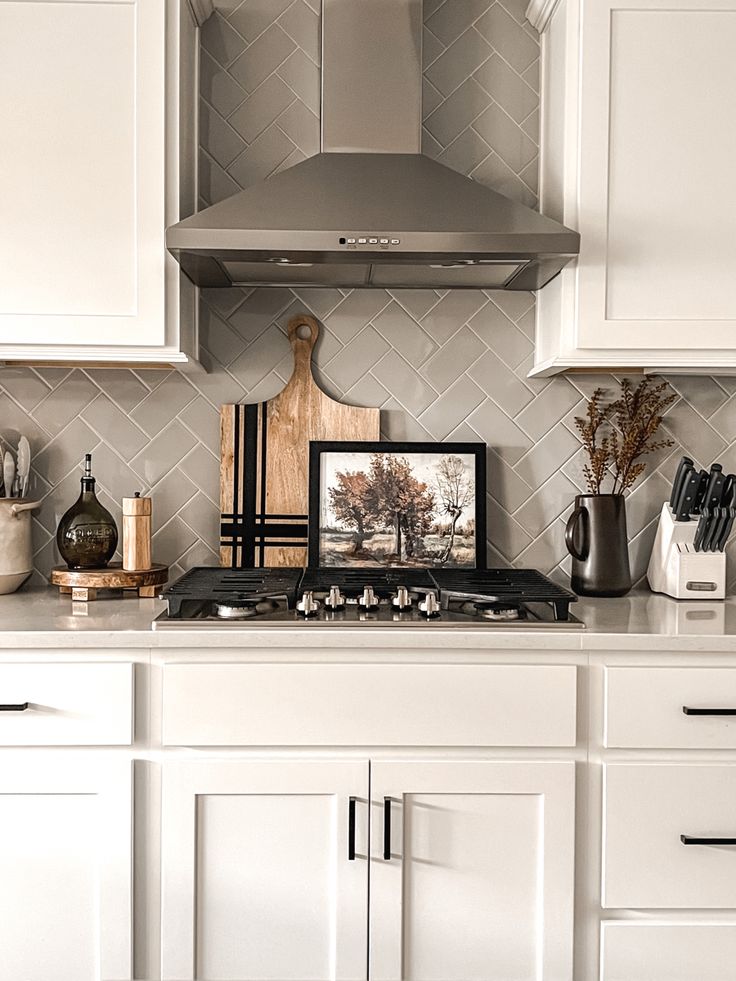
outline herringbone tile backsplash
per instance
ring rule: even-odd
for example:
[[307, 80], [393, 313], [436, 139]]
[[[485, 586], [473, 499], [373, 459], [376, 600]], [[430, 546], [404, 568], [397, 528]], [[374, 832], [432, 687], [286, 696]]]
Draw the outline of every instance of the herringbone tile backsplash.
[[[596, 384], [613, 389], [613, 377], [573, 375], [548, 381], [527, 379], [533, 349], [534, 295], [471, 291], [225, 290], [204, 291], [201, 305], [203, 374], [150, 370], [4, 367], [0, 369], [0, 434], [14, 444], [20, 431], [28, 435], [34, 451], [33, 492], [44, 504], [34, 522], [36, 582], [58, 561], [53, 538], [59, 517], [77, 496], [83, 453], [91, 451], [102, 499], [119, 520], [119, 499], [139, 489], [154, 495], [155, 559], [172, 564], [174, 576], [193, 565], [218, 563], [218, 406], [225, 401], [258, 401], [276, 394], [290, 377], [291, 357], [283, 328], [293, 312], [312, 311], [324, 325], [315, 358], [315, 372], [328, 394], [353, 403], [381, 407], [383, 436], [397, 440], [482, 440], [489, 445], [488, 551], [491, 564], [532, 566], [565, 578], [564, 520], [580, 487], [581, 449], [572, 421]], [[202, 35], [200, 194], [203, 207], [316, 152], [319, 147], [319, 0], [222, 0]], [[538, 36], [523, 17], [527, 0], [425, 0], [423, 151], [483, 183], [532, 206], [536, 204], [538, 123]], [[677, 445], [656, 459], [627, 502], [633, 569], [638, 579], [646, 568], [658, 514], [679, 455], [685, 450], [703, 466], [719, 457], [727, 470], [736, 470], [736, 378], [687, 377], [670, 379], [680, 396], [667, 415], [667, 426]], [[736, 553], [731, 553], [731, 580], [736, 580]]]

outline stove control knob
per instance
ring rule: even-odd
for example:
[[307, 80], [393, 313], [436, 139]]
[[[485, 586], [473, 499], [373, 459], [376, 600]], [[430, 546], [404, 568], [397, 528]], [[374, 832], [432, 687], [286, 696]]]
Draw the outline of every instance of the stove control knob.
[[435, 593], [429, 592], [425, 594], [425, 599], [419, 603], [419, 610], [426, 618], [434, 618], [440, 616], [440, 608]]
[[398, 586], [395, 594], [392, 600], [392, 605], [394, 609], [400, 612], [404, 612], [411, 609], [412, 601], [406, 586]]
[[306, 617], [311, 617], [316, 615], [319, 610], [319, 603], [314, 599], [314, 595], [312, 591], [305, 591], [296, 605], [297, 612]]
[[325, 608], [331, 611], [336, 611], [343, 610], [345, 606], [345, 599], [337, 585], [330, 586], [328, 597], [325, 598], [324, 603]]
[[359, 607], [364, 610], [374, 610], [378, 608], [379, 602], [371, 586], [365, 586], [363, 590], [362, 594], [358, 600]]

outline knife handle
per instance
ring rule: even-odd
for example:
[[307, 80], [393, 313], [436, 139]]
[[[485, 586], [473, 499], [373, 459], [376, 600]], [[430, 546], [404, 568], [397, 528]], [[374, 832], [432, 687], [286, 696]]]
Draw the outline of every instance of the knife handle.
[[704, 537], [707, 529], [710, 517], [710, 509], [705, 505], [702, 509], [694, 537], [693, 545], [696, 552], [701, 551]]
[[731, 506], [727, 509], [728, 513], [728, 517], [722, 530], [717, 545], [718, 551], [723, 552], [727, 543], [729, 537], [731, 533], [736, 515], [736, 507]]
[[687, 473], [675, 512], [675, 517], [676, 521], [689, 521], [691, 512], [693, 511], [695, 498], [700, 480], [699, 475], [692, 467], [685, 473]]
[[706, 493], [705, 502], [711, 509], [720, 506], [725, 479], [719, 465], [714, 464], [711, 470], [709, 484]]
[[674, 510], [679, 499], [682, 487], [683, 479], [686, 470], [690, 467], [694, 466], [693, 460], [687, 456], [683, 456], [680, 460], [675, 473], [673, 481], [670, 499], [670, 505]]
[[724, 512], [727, 518], [727, 511], [723, 508], [718, 507], [711, 510], [712, 518], [703, 542], [703, 550], [709, 552], [715, 551], [719, 537], [725, 523]]
[[734, 494], [736, 490], [736, 474], [728, 474], [724, 479], [721, 498], [721, 502], [722, 506], [729, 507], [734, 503]]
[[705, 501], [706, 494], [709, 481], [709, 472], [701, 468], [699, 475], [699, 483], [695, 498], [693, 510], [694, 513], [700, 513]]

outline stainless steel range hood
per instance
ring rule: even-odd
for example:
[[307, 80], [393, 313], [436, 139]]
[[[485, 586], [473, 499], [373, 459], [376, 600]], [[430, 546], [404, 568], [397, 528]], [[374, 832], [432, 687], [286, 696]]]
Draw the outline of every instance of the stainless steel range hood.
[[322, 152], [167, 229], [166, 245], [195, 284], [208, 287], [239, 285], [293, 286], [465, 288], [539, 290], [579, 252], [579, 234], [420, 154], [422, 0], [322, 0]]

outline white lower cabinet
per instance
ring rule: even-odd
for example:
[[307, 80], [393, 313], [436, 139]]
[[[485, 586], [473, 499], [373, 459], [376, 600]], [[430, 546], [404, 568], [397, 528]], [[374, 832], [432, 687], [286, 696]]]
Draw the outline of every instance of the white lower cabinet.
[[7, 750], [0, 758], [0, 978], [16, 981], [130, 981], [132, 974], [132, 769], [130, 760], [92, 758], [67, 753], [52, 760], [47, 756]]
[[365, 979], [367, 966], [368, 866], [367, 856], [368, 796], [368, 761], [251, 761], [230, 759], [165, 762], [162, 791], [162, 974], [164, 979], [217, 981]]
[[568, 981], [572, 976], [573, 879], [575, 774], [573, 762], [447, 762], [375, 762], [371, 772], [372, 830], [370, 924], [370, 977], [378, 981]]
[[736, 924], [710, 923], [637, 923], [603, 922], [601, 938], [601, 981], [731, 981], [736, 975]]
[[[162, 974], [166, 981], [280, 979], [407, 981], [570, 981], [572, 968], [573, 867], [575, 774], [573, 762], [371, 762], [366, 761], [202, 759], [164, 763], [162, 841]], [[371, 803], [370, 862], [368, 839], [368, 799]]]

